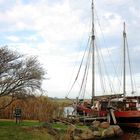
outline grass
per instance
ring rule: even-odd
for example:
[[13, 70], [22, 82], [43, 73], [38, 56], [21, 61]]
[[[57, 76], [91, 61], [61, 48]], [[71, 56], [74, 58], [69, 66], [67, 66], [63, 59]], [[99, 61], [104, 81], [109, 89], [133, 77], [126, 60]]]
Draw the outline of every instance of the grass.
[[56, 128], [60, 128], [66, 130], [68, 127], [69, 126], [61, 123], [55, 123], [51, 125], [53, 126], [51, 127]]
[[72, 105], [73, 104], [73, 100], [71, 99], [67, 99], [63, 98], [65, 99], [52, 99], [54, 100], [58, 103], [60, 104], [64, 104], [66, 106]]
[[3, 126], [37, 126], [35, 125], [39, 126], [42, 124], [38, 121], [31, 120], [27, 120], [21, 121], [21, 122], [16, 124], [15, 120], [11, 120], [1, 119], [0, 122], [0, 127]]
[[11, 120], [0, 120], [0, 140], [11, 140], [9, 139], [14, 140], [54, 140], [54, 137], [48, 134], [46, 129], [45, 128], [37, 127], [38, 126], [42, 126], [40, 125], [42, 124], [37, 121], [22, 121], [21, 123], [17, 124], [16, 125], [15, 121]]
[[[42, 124], [44, 124], [37, 121], [26, 120], [22, 121], [18, 124], [16, 124], [15, 120], [0, 120], [0, 140], [32, 140], [56, 140], [55, 136], [54, 135], [50, 135], [47, 131], [48, 131], [47, 128], [42, 127]], [[56, 129], [59, 130], [60, 137], [62, 138], [65, 134], [66, 131], [69, 126], [65, 124], [61, 123], [53, 123], [55, 124], [51, 124], [51, 127]], [[86, 126], [82, 126], [76, 125], [76, 128], [85, 129], [89, 128]]]
[[52, 136], [45, 132], [45, 130], [31, 129], [33, 130], [29, 129], [26, 129], [21, 127], [17, 127], [17, 126], [13, 128], [12, 126], [8, 127], [3, 127], [5, 128], [0, 127], [0, 139], [3, 140], [10, 140], [8, 139], [15, 140], [46, 140], [44, 139], [49, 140], [54, 140], [53, 136]]
[[[54, 123], [56, 124], [52, 124], [52, 127], [58, 129], [56, 128], [66, 131], [68, 127], [69, 126], [61, 123]], [[88, 126], [84, 125], [85, 126], [81, 125], [83, 126], [80, 125], [76, 125], [76, 128], [86, 130], [84, 129], [88, 129]]]

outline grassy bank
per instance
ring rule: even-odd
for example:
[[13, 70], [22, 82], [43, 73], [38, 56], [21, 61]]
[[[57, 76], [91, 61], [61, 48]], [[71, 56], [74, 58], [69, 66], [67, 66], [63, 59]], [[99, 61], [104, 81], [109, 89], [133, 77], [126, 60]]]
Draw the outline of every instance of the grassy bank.
[[40, 125], [42, 124], [37, 121], [23, 121], [19, 124], [16, 124], [15, 121], [11, 120], [0, 120], [0, 140], [11, 140], [9, 139], [14, 140], [54, 140], [54, 137], [47, 133], [47, 130], [44, 128], [38, 126], [42, 126]]
[[[16, 124], [15, 120], [0, 120], [0, 140], [33, 140], [56, 140], [56, 137], [63, 138], [66, 133], [69, 126], [62, 123], [55, 123], [50, 125], [48, 130], [45, 123], [41, 123], [37, 121], [28, 121], [24, 120], [17, 124]], [[53, 130], [53, 129], [58, 130], [58, 132], [59, 136], [55, 135], [52, 133], [53, 131], [51, 133], [50, 132], [51, 128]], [[82, 126], [83, 130], [84, 129], [88, 128], [86, 126]], [[77, 128], [81, 128], [81, 126], [76, 126]]]
[[[41, 123], [38, 121], [28, 121], [24, 120], [17, 124], [16, 124], [15, 120], [0, 120], [0, 140], [34, 140], [56, 140], [57, 138], [62, 139], [64, 138], [68, 129], [69, 125], [67, 125], [63, 123], [51, 123], [53, 124], [45, 123]], [[85, 129], [87, 129], [87, 126], [82, 126], [76, 125], [76, 128]]]

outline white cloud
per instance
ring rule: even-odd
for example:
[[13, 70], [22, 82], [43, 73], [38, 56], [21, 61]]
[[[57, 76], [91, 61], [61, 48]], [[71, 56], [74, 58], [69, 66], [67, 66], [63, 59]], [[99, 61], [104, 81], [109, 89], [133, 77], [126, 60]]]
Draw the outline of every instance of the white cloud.
[[113, 5], [111, 4], [118, 5], [122, 5], [126, 3], [125, 1], [119, 0], [114, 0], [116, 1], [112, 0], [104, 0], [106, 4], [109, 4]]
[[108, 22], [106, 25], [106, 27], [104, 27], [104, 33], [110, 36], [114, 35], [119, 32], [119, 34], [121, 30], [118, 30], [118, 27], [122, 27], [123, 20], [122, 20], [121, 16], [117, 15], [119, 14], [113, 13], [106, 13], [105, 16], [105, 20], [109, 21]]
[[81, 23], [79, 17], [78, 13], [74, 13], [70, 7], [68, 1], [64, 1], [63, 4], [59, 3], [50, 7], [47, 2], [43, 4], [45, 5], [42, 5], [38, 3], [38, 5], [22, 5], [22, 3], [19, 3], [11, 8], [12, 9], [8, 9], [4, 12], [1, 12], [0, 15], [1, 22], [9, 24], [8, 28], [4, 30], [17, 30], [34, 30], [38, 32], [44, 39], [52, 41], [63, 41], [72, 39], [76, 39], [81, 37], [81, 34], [85, 28], [83, 23]]
[[19, 37], [15, 36], [7, 36], [6, 38], [11, 41], [13, 42], [17, 42], [20, 41]]

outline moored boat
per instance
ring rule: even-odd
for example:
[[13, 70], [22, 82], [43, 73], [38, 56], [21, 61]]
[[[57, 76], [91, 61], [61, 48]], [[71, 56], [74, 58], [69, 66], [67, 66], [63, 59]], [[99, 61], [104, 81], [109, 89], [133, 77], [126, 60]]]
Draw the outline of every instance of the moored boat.
[[[90, 51], [92, 51], [91, 55], [92, 61], [92, 89], [92, 95], [91, 100], [82, 101], [78, 100], [76, 104], [76, 110], [78, 115], [82, 115], [93, 118], [97, 118], [106, 117], [107, 120], [111, 123], [128, 126], [136, 127], [140, 128], [140, 96], [134, 96], [134, 92], [132, 90], [133, 95], [131, 96], [126, 96], [126, 56], [128, 57], [130, 56], [126, 55], [126, 52], [128, 52], [126, 45], [127, 44], [126, 39], [125, 23], [124, 22], [123, 39], [124, 44], [123, 51], [123, 93], [121, 94], [108, 95], [100, 96], [95, 96], [95, 50], [95, 43], [94, 24], [94, 0], [92, 0], [92, 26], [91, 43], [91, 47]], [[84, 80], [86, 81], [88, 73], [87, 71], [88, 67], [89, 67], [87, 63], [85, 70], [84, 76], [82, 83], [84, 86]], [[74, 82], [77, 80], [78, 75], [77, 76]], [[78, 71], [78, 73], [79, 75], [80, 68]], [[71, 86], [73, 87], [74, 84]], [[81, 64], [80, 67], [81, 69]], [[131, 69], [130, 72], [131, 74]]]
[[122, 101], [112, 101], [112, 103], [115, 109], [114, 110], [114, 115], [116, 119], [117, 123], [118, 124], [122, 126], [127, 126], [136, 127], [140, 128], [140, 107], [139, 100], [140, 102], [140, 97], [135, 97], [131, 96], [133, 97], [126, 97], [125, 100], [123, 98]]

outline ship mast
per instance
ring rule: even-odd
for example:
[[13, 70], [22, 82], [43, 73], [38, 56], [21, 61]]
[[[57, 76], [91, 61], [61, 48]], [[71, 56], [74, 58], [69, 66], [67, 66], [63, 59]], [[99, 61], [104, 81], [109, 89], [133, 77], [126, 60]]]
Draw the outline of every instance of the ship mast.
[[123, 93], [125, 97], [126, 94], [126, 34], [125, 27], [125, 23], [124, 21], [124, 25], [123, 36]]
[[95, 94], [95, 79], [94, 81], [95, 77], [95, 38], [94, 23], [94, 0], [92, 0], [92, 33], [91, 37], [92, 43], [91, 41], [92, 49], [92, 94], [91, 105], [93, 105], [94, 98]]

